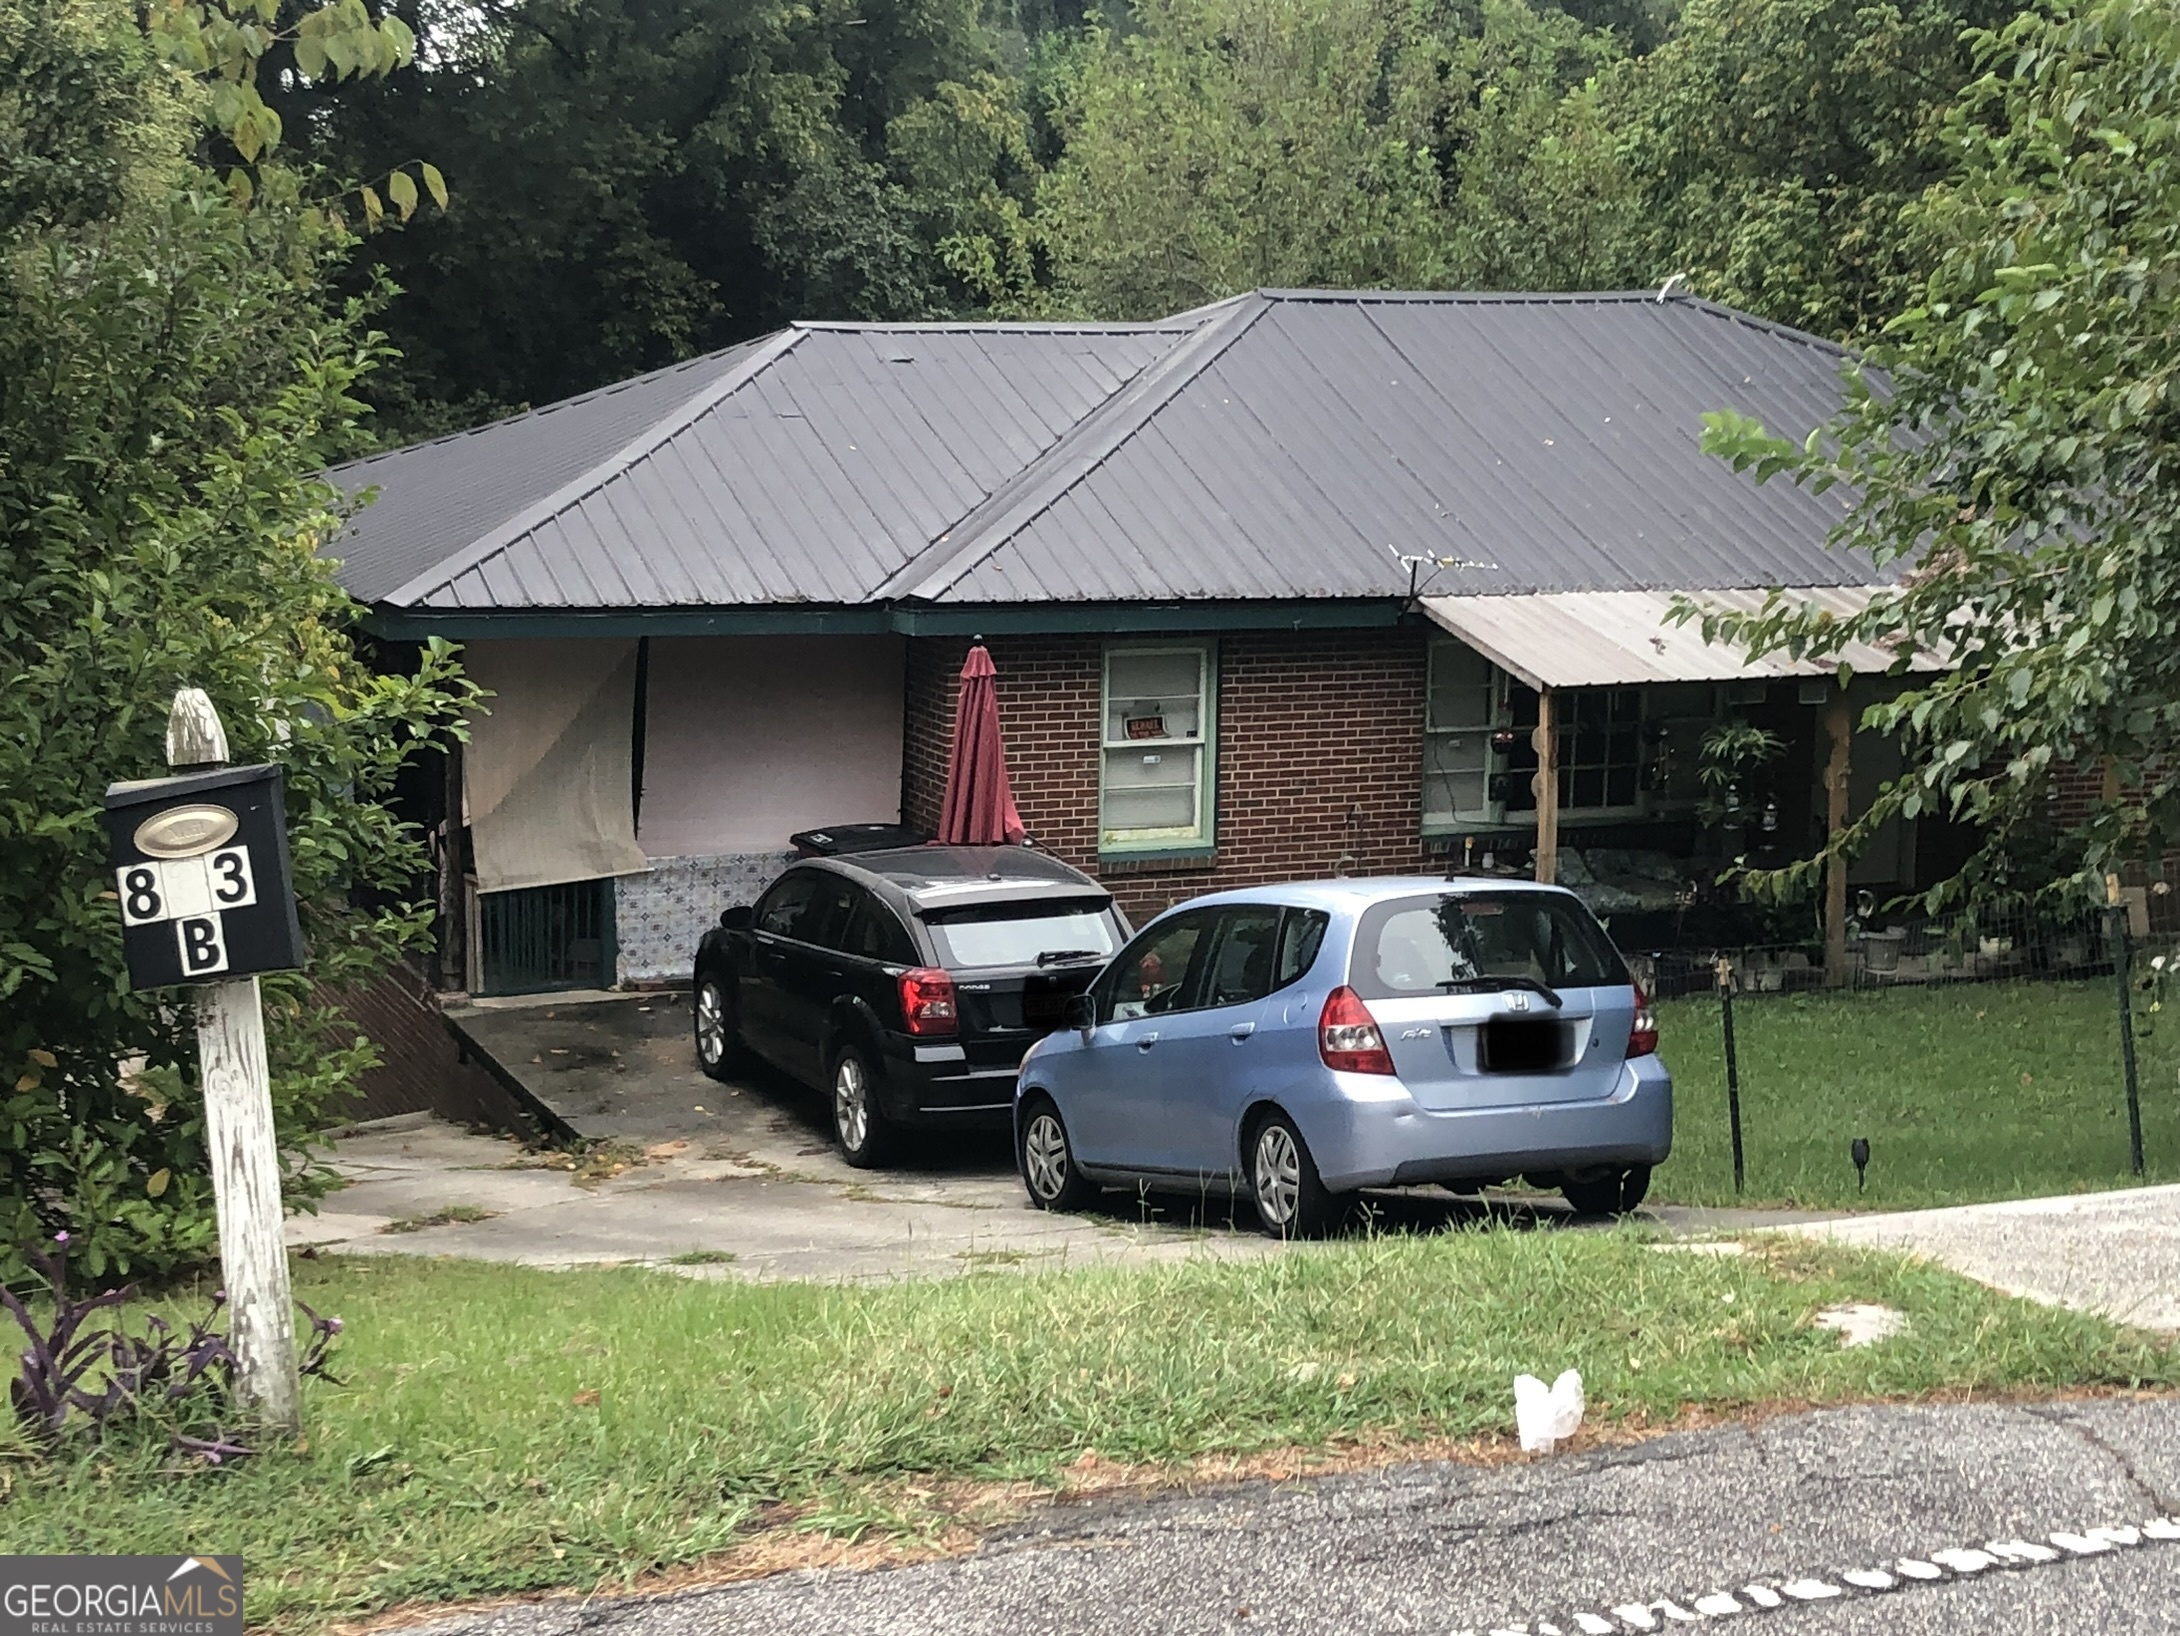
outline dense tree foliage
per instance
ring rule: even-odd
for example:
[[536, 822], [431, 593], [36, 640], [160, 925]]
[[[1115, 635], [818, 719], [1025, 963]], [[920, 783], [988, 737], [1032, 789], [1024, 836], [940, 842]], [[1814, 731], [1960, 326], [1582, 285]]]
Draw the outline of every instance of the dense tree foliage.
[[2122, 861], [2158, 858], [2180, 844], [2180, 121], [2180, 15], [2161, 0], [2096, 0], [2053, 18], [2030, 14], [1976, 42], [1987, 68], [1947, 123], [1961, 173], [1913, 208], [1909, 228], [1940, 251], [1915, 303], [1888, 326], [1843, 420], [1805, 445], [1776, 441], [1742, 418], [1719, 416], [1709, 441], [1756, 475], [1857, 491], [1841, 540], [1905, 571], [1898, 590], [1878, 597], [1863, 618], [1837, 623], [1799, 615], [1788, 597], [1758, 619], [1713, 622], [1760, 650], [1782, 646], [1823, 654], [1852, 638], [1952, 657], [1959, 667], [1911, 687], [1868, 718], [1906, 746], [1908, 766], [1846, 838], [1850, 848], [1887, 816], [1932, 812], [1973, 818], [1985, 840], [1982, 858], [1942, 892], [2003, 887], [2017, 835], [2045, 829], [2052, 777], [2063, 767], [2108, 767], [2116, 794], [2067, 837], [2059, 856], [2086, 886]]
[[[303, 206], [296, 178], [267, 174], [250, 209], [190, 157], [209, 98], [193, 79], [160, 66], [129, 8], [110, 0], [0, 0], [0, 454], [0, 1276], [12, 1245], [65, 1228], [90, 1273], [155, 1271], [204, 1259], [214, 1233], [189, 1011], [171, 995], [128, 992], [100, 807], [107, 783], [161, 773], [166, 708], [178, 684], [203, 686], [222, 710], [238, 761], [275, 760], [287, 768], [291, 845], [315, 979], [336, 983], [371, 973], [427, 929], [418, 913], [353, 907], [358, 887], [399, 895], [423, 864], [415, 840], [379, 802], [399, 765], [466, 697], [437, 650], [417, 676], [370, 675], [347, 637], [354, 609], [315, 550], [336, 524], [335, 493], [316, 474], [355, 439], [355, 386], [380, 351], [353, 306], [326, 299], [325, 273], [350, 247], [322, 208]], [[296, 1165], [328, 1099], [351, 1086], [370, 1049], [312, 1002], [305, 978], [267, 984], [279, 1130]]]
[[1698, 292], [1786, 323], [1841, 338], [1868, 333], [1902, 306], [1921, 262], [1901, 213], [1926, 187], [1948, 175], [1954, 160], [1939, 137], [1944, 115], [1974, 71], [1963, 31], [2012, 16], [2015, 7], [1996, 0], [1692, 0], [1669, 41], [1648, 57], [1618, 67], [1596, 109], [1620, 135], [1631, 203], [1618, 268], [1640, 282], [1683, 271]]
[[1054, 302], [1065, 311], [1143, 319], [1200, 304], [1254, 286], [1434, 286], [1444, 278], [1440, 171], [1434, 149], [1448, 112], [1452, 21], [1408, 0], [1138, 0], [1125, 31], [1096, 26], [1068, 66], [1056, 113], [1063, 155], [1039, 191], [1038, 224], [1054, 268]]
[[403, 358], [372, 385], [390, 437], [415, 435], [561, 396], [800, 319], [1149, 315], [1277, 283], [1553, 288], [1654, 286], [1677, 272], [1698, 292], [1837, 337], [1865, 335], [1901, 304], [1923, 261], [1903, 209], [1955, 163], [1938, 130], [1972, 69], [1962, 31], [2010, 17], [2009, 0], [1457, 0], [1131, 0], [1100, 11], [1069, 0], [828, 0], [717, 6], [698, 0], [397, 0], [398, 21], [418, 39], [416, 68], [362, 86], [285, 75], [268, 100], [318, 163], [354, 179], [433, 161], [453, 186], [451, 209], [373, 242], [370, 257], [401, 291], [382, 318]]
[[969, 0], [758, 0], [729, 7], [700, 0], [495, 0], [480, 7], [403, 3], [421, 46], [417, 68], [364, 86], [296, 86], [277, 99], [291, 129], [311, 130], [315, 157], [343, 174], [368, 175], [417, 157], [434, 160], [454, 188], [448, 213], [371, 246], [402, 292], [383, 318], [404, 355], [383, 383], [405, 428], [559, 397], [804, 317], [922, 318], [976, 303], [982, 290], [1028, 280], [1018, 223], [1031, 165], [1018, 81], [999, 73], [995, 43]]

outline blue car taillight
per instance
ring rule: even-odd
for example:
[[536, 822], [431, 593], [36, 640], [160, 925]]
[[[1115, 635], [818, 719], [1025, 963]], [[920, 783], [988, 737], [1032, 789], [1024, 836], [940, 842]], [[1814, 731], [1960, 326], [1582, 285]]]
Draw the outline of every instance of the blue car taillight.
[[1328, 995], [1321, 1012], [1319, 1026], [1321, 1059], [1328, 1068], [1365, 1074], [1394, 1075], [1394, 1065], [1374, 1018], [1352, 988], [1342, 985]]
[[1660, 1041], [1657, 1016], [1651, 1001], [1640, 983], [1634, 983], [1635, 1010], [1626, 1055], [1630, 1059], [1656, 1053]]

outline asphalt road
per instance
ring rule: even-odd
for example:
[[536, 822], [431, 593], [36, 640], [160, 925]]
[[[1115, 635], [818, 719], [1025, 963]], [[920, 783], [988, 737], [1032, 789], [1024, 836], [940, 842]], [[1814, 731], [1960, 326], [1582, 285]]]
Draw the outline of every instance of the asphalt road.
[[[880, 1571], [803, 1573], [663, 1598], [546, 1603], [434, 1625], [437, 1636], [693, 1636], [743, 1632], [774, 1636], [1114, 1636], [1118, 1633], [1520, 1632], [1545, 1636], [1729, 1626], [1784, 1636], [1983, 1632], [2180, 1632], [2180, 1522], [2142, 1523], [2180, 1517], [2180, 1400], [1860, 1409], [1805, 1414], [1494, 1469], [1443, 1463], [1163, 1497], [1050, 1508], [963, 1558]], [[2009, 1548], [2010, 1562], [1979, 1550], [1995, 1541]]]

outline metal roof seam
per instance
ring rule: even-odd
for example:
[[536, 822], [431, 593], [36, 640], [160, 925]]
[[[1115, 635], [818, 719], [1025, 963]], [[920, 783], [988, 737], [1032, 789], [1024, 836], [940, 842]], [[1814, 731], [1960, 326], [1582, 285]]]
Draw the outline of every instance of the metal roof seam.
[[569, 507], [656, 449], [659, 445], [713, 409], [799, 344], [804, 332], [790, 328], [756, 350], [733, 371], [683, 402], [637, 437], [541, 501], [521, 511], [487, 535], [378, 599], [395, 604], [419, 600], [449, 586], [452, 580], [516, 542], [541, 523]]
[[874, 602], [897, 596], [933, 601], [1096, 469], [1269, 310], [1269, 303], [1240, 304], [1188, 333], [1183, 340], [1138, 371], [1125, 386], [1087, 414], [1038, 459], [957, 522], [940, 540], [949, 547], [935, 564], [926, 564], [939, 543], [877, 588], [865, 599]]

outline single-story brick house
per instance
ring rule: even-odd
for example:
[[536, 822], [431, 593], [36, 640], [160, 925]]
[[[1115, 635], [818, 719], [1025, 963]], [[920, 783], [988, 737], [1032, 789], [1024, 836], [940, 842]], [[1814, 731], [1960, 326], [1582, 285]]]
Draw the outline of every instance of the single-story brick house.
[[[388, 645], [447, 635], [496, 698], [448, 780], [467, 959], [450, 979], [484, 990], [671, 978], [724, 903], [748, 900], [788, 855], [790, 834], [830, 822], [936, 821], [958, 669], [973, 637], [993, 652], [1016, 797], [1033, 840], [1106, 881], [1136, 918], [1197, 891], [1281, 876], [1529, 864], [1537, 855], [1609, 913], [1659, 912], [1688, 898], [1722, 848], [1806, 848], [1825, 833], [1827, 759], [1844, 755], [1848, 710], [1835, 681], [1779, 664], [1755, 668], [1660, 619], [1677, 591], [1752, 597], [1779, 585], [1850, 607], [1877, 576], [1826, 543], [1843, 501], [1744, 479], [1698, 448], [1703, 413], [1733, 407], [1800, 436], [1840, 402], [1837, 347], [1680, 294], [1484, 295], [1264, 291], [1149, 324], [807, 325], [334, 474], [349, 491], [377, 491], [338, 547], [342, 577]], [[1787, 750], [1731, 792], [1738, 817], [1699, 816], [1699, 739], [1727, 714], [1777, 731]], [[1890, 888], [1929, 878], [1953, 840], [1904, 825], [1855, 863], [1855, 880]], [[1850, 796], [1888, 772], [1886, 746], [1855, 743]], [[1538, 821], [1538, 750], [1555, 760], [1557, 798]]]

